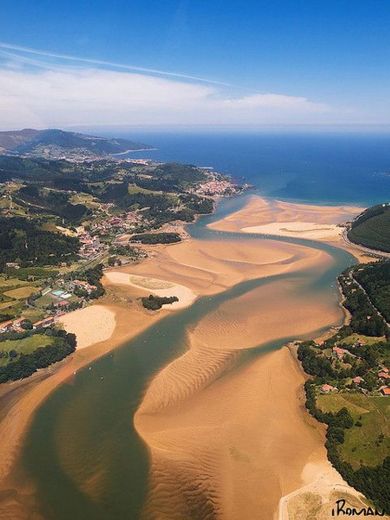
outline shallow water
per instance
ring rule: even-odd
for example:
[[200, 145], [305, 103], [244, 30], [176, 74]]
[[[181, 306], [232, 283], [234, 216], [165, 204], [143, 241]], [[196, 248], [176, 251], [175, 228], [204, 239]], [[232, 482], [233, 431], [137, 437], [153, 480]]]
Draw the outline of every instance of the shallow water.
[[[186, 348], [186, 330], [222, 303], [275, 280], [288, 280], [292, 275], [284, 274], [263, 279], [243, 282], [220, 294], [201, 298], [190, 307], [165, 318], [137, 337], [79, 372], [73, 379], [57, 389], [37, 412], [26, 439], [21, 461], [23, 468], [36, 485], [40, 507], [45, 518], [59, 520], [138, 519], [147, 493], [149, 462], [145, 447], [134, 428], [132, 418], [153, 375]], [[334, 282], [338, 274], [353, 261], [353, 257], [340, 249], [310, 241], [278, 238], [291, 243], [303, 243], [325, 251], [332, 255], [334, 262], [321, 277], [313, 271], [292, 276], [297, 283], [297, 291], [314, 292], [338, 305], [338, 297]], [[204, 217], [189, 228], [192, 235], [199, 239], [247, 239], [254, 238], [259, 239], [258, 235], [227, 234], [207, 229], [205, 225], [240, 207], [245, 201], [245, 196], [221, 202], [215, 215]], [[248, 352], [249, 356], [260, 355], [266, 351], [278, 348], [295, 336], [274, 342]]]

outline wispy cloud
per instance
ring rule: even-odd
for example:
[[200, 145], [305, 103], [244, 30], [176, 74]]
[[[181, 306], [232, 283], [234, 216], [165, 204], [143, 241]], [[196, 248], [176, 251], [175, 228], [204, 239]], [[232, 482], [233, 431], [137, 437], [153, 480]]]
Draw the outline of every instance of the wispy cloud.
[[314, 102], [306, 98], [282, 94], [253, 92], [243, 97], [242, 90], [229, 84], [190, 75], [66, 55], [0, 43], [0, 53], [3, 57], [3, 62], [0, 66], [0, 124], [2, 128], [41, 127], [91, 125], [205, 124], [252, 124], [317, 122], [318, 118], [333, 111], [324, 104]]
[[[0, 50], [7, 51], [15, 51], [22, 54], [11, 53], [9, 52], [6, 54], [17, 59], [23, 59], [23, 55], [25, 54], [38, 56], [42, 58], [53, 58], [58, 60], [62, 60], [75, 63], [80, 63], [126, 70], [143, 73], [190, 80], [223, 86], [233, 86], [227, 83], [211, 79], [204, 78], [178, 72], [164, 71], [158, 69], [148, 68], [102, 60], [79, 57], [71, 55], [51, 52], [20, 46], [9, 44], [4, 42], [0, 42]], [[43, 66], [43, 63], [39, 61], [39, 65]]]

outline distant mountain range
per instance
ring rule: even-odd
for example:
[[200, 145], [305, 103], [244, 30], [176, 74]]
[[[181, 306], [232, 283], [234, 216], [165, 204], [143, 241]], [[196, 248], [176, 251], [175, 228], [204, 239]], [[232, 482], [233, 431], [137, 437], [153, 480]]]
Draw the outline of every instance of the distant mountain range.
[[118, 138], [107, 138], [88, 135], [56, 129], [37, 130], [33, 129], [25, 129], [18, 131], [6, 131], [0, 132], [0, 154], [4, 154], [19, 155], [37, 157], [37, 156], [56, 159], [63, 157], [69, 159], [80, 159], [94, 157], [98, 157], [123, 153], [127, 151], [132, 151], [151, 148], [150, 146], [125, 139]]

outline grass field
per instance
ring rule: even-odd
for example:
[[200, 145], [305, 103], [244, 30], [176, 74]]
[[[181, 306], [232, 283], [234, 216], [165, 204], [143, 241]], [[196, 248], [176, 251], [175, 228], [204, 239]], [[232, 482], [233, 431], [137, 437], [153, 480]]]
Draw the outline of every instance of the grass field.
[[143, 188], [133, 184], [129, 184], [128, 188], [128, 192], [129, 194], [133, 194], [142, 193], [151, 195], [156, 194], [160, 195], [163, 192], [160, 192]]
[[43, 310], [34, 307], [32, 308], [27, 308], [23, 309], [23, 316], [25, 319], [29, 319], [30, 321], [34, 323], [44, 318], [45, 314]]
[[17, 278], [6, 278], [2, 276], [0, 276], [0, 293], [4, 290], [11, 289], [21, 286], [28, 285], [28, 282], [24, 281], [25, 280], [20, 280]]
[[24, 286], [4, 292], [3, 294], [6, 296], [10, 298], [17, 299], [25, 299], [29, 297], [32, 294], [39, 291], [39, 287], [31, 286], [26, 285], [28, 286]]
[[[354, 469], [358, 468], [362, 465], [371, 466], [375, 466], [382, 462], [385, 457], [390, 453], [390, 398], [382, 396], [369, 396], [359, 393], [348, 393], [347, 392], [330, 395], [320, 395], [317, 399], [317, 406], [325, 412], [330, 412], [334, 413], [344, 407], [348, 409], [354, 420], [355, 424], [351, 429], [345, 430], [345, 440], [341, 448], [341, 454], [343, 459], [351, 464]], [[356, 422], [360, 422], [362, 426], [357, 426]]]
[[[28, 354], [34, 351], [39, 347], [45, 347], [52, 344], [56, 341], [56, 338], [50, 337], [43, 334], [35, 334], [35, 335], [19, 340], [8, 340], [0, 342], [0, 352], [9, 352], [14, 349], [17, 353], [22, 354], [20, 353]], [[4, 366], [9, 362], [9, 358], [0, 358], [0, 366]]]
[[20, 300], [12, 300], [8, 302], [4, 302], [0, 303], [0, 314], [6, 315], [8, 316], [6, 320], [14, 318], [20, 316], [23, 306], [23, 302]]
[[172, 192], [165, 192], [146, 189], [133, 184], [129, 184], [128, 189], [128, 193], [131, 195], [141, 193], [149, 195], [153, 195], [160, 196], [162, 195], [168, 199], [173, 203], [177, 203], [178, 199], [178, 195]]
[[371, 345], [385, 340], [385, 338], [383, 337], [367, 336], [355, 333], [341, 340], [340, 343], [346, 344], [347, 345], [351, 345], [359, 341], [366, 345]]
[[82, 204], [89, 208], [94, 209], [95, 209], [99, 208], [100, 204], [92, 195], [84, 193], [76, 193], [71, 196], [70, 201], [73, 204]]

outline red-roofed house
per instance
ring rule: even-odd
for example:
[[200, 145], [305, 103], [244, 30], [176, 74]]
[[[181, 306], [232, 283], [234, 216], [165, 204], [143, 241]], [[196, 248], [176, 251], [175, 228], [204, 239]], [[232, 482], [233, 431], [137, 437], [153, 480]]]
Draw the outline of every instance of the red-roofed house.
[[54, 322], [54, 318], [52, 317], [48, 317], [33, 324], [33, 327], [34, 329], [45, 328], [53, 324]]
[[321, 387], [321, 391], [325, 393], [328, 393], [332, 391], [337, 391], [337, 388], [331, 385], [327, 384], [323, 384]]
[[390, 375], [386, 371], [382, 370], [379, 372], [378, 373], [378, 377], [382, 379], [390, 379]]
[[0, 323], [0, 333], [3, 333], [12, 330], [13, 326], [13, 320], [10, 320]]
[[23, 330], [23, 329], [21, 325], [25, 320], [25, 318], [21, 318], [14, 320], [13, 325], [14, 330], [19, 332]]
[[343, 359], [344, 355], [350, 352], [348, 352], [348, 351], [339, 347], [335, 346], [332, 350], [333, 354], [335, 354], [338, 359]]
[[381, 393], [385, 396], [390, 396], [390, 387], [382, 387], [381, 389]]
[[363, 378], [359, 376], [357, 376], [353, 378], [352, 381], [356, 384], [360, 384], [363, 380]]

